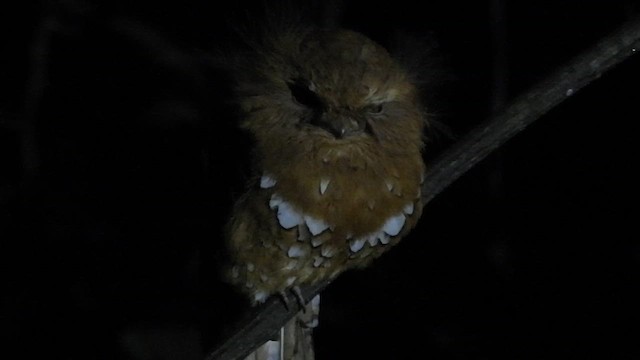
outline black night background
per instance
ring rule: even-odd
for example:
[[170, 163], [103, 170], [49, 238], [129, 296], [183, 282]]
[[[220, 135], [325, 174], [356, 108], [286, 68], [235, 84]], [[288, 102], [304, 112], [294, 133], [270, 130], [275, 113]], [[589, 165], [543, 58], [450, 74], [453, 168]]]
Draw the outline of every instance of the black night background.
[[[112, 359], [135, 360], [204, 359], [244, 308], [243, 299], [216, 278], [223, 224], [248, 175], [248, 138], [235, 128], [227, 78], [211, 64], [236, 41], [238, 23], [249, 28], [262, 21], [257, 1], [226, 4], [206, 0], [113, 2], [94, 0], [56, 0], [3, 4], [0, 9], [0, 267], [2, 291], [0, 309], [4, 357], [22, 359]], [[365, 270], [345, 273], [323, 292], [320, 325], [315, 331], [317, 359], [544, 359], [553, 358], [636, 359], [640, 357], [640, 244], [637, 233], [637, 151], [640, 60], [637, 54], [571, 97], [472, 169], [427, 205], [418, 227], [400, 244]], [[536, 82], [640, 12], [634, 0], [582, 1], [485, 0], [481, 1], [344, 1], [315, 2], [307, 7], [312, 20], [330, 17], [391, 49], [419, 59], [416, 69], [424, 70], [427, 105], [436, 123], [424, 156], [428, 161]]]

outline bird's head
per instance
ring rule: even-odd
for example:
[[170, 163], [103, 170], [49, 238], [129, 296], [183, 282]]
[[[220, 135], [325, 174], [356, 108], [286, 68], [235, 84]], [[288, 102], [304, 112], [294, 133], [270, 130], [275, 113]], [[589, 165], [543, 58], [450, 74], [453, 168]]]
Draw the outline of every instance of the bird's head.
[[424, 119], [415, 89], [409, 77], [384, 48], [359, 33], [343, 30], [297, 30], [269, 37], [256, 49], [254, 57], [242, 67], [238, 75], [237, 93], [244, 116], [242, 125], [255, 135], [259, 150], [269, 159], [311, 161], [319, 158], [325, 162], [346, 158], [351, 165], [364, 164], [385, 155], [415, 154], [421, 150]]

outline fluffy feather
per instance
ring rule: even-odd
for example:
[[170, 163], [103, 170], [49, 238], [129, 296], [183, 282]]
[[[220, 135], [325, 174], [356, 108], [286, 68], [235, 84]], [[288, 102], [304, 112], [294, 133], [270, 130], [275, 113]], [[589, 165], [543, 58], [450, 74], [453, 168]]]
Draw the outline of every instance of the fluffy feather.
[[[241, 126], [255, 138], [255, 177], [246, 193], [236, 204], [228, 229], [228, 243], [234, 276], [227, 277], [255, 302], [265, 301], [265, 294], [276, 294], [295, 286], [310, 284], [333, 277], [347, 269], [364, 266], [395, 244], [414, 226], [421, 214], [420, 185], [424, 170], [422, 158], [424, 117], [415, 88], [409, 77], [382, 47], [360, 34], [344, 30], [331, 31], [309, 28], [299, 28], [268, 36], [247, 61], [237, 66], [235, 94], [242, 113]], [[250, 262], [254, 267], [251, 272], [247, 267]]]

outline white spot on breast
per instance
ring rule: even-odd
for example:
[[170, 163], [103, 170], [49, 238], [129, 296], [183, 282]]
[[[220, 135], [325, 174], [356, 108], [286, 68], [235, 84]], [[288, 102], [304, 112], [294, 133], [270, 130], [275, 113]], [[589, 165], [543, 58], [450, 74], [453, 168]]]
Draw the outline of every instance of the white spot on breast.
[[360, 238], [358, 239], [357, 239], [350, 241], [349, 246], [350, 246], [350, 250], [355, 253], [361, 250], [363, 247], [366, 240], [365, 238]]
[[323, 244], [325, 241], [324, 239], [317, 237], [311, 239], [311, 244], [314, 248], [319, 246]]
[[300, 246], [298, 245], [294, 245], [290, 247], [287, 253], [288, 256], [292, 258], [297, 258], [303, 256], [305, 253], [304, 249]]
[[286, 283], [286, 285], [287, 287], [292, 285], [295, 281], [298, 278], [294, 276], [287, 278]]
[[329, 226], [329, 225], [324, 222], [323, 220], [314, 218], [314, 217], [305, 214], [304, 219], [305, 221], [309, 230], [313, 236], [315, 236], [321, 233], [330, 227]]
[[298, 262], [295, 260], [290, 260], [283, 268], [283, 270], [293, 270], [297, 266]]
[[381, 231], [381, 232], [378, 233], [377, 237], [380, 242], [384, 245], [388, 244], [390, 242], [390, 238], [389, 235]]
[[405, 215], [402, 213], [391, 217], [387, 220], [383, 226], [382, 230], [387, 234], [391, 236], [396, 236], [401, 230], [405, 222]]
[[324, 262], [324, 258], [319, 256], [315, 256], [317, 257], [314, 257], [314, 261], [313, 265], [314, 267], [318, 267]]
[[322, 247], [321, 251], [321, 255], [328, 258], [334, 256], [336, 249], [333, 247], [326, 245]]
[[303, 216], [297, 211], [286, 201], [282, 201], [278, 206], [277, 216], [279, 222], [282, 227], [286, 229], [290, 229], [296, 226], [304, 223]]
[[283, 200], [280, 196], [276, 194], [272, 194], [271, 199], [270, 197], [269, 205], [270, 209], [276, 209], [283, 201]]
[[267, 293], [262, 291], [259, 291], [254, 294], [254, 301], [258, 303], [263, 303], [267, 298]]
[[326, 178], [324, 178], [320, 180], [320, 194], [323, 195], [326, 191], [329, 185], [330, 181], [330, 179]]
[[388, 190], [389, 191], [391, 192], [393, 190], [394, 186], [392, 182], [388, 181], [385, 182], [385, 183]]
[[414, 210], [414, 205], [412, 201], [411, 203], [409, 203], [403, 208], [403, 212], [408, 215], [409, 215], [413, 214]]
[[274, 177], [268, 174], [265, 174], [261, 177], [260, 182], [260, 188], [261, 188], [265, 189], [270, 188], [276, 185], [277, 181]]
[[379, 243], [383, 244], [384, 245], [388, 244], [390, 241], [390, 236], [386, 233], [382, 231], [379, 231], [379, 232], [372, 234], [367, 237], [367, 240], [370, 245], [371, 246], [375, 246]]

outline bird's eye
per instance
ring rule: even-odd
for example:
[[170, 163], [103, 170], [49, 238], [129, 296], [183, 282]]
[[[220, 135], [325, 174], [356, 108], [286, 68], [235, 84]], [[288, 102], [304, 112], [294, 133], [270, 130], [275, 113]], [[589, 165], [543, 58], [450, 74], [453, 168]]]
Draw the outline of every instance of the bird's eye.
[[295, 101], [301, 105], [313, 110], [321, 110], [324, 108], [324, 104], [322, 100], [315, 92], [311, 91], [307, 85], [303, 82], [298, 80], [287, 84]]
[[365, 112], [369, 113], [370, 114], [377, 114], [381, 113], [383, 109], [383, 105], [381, 104], [370, 104], [364, 108]]

